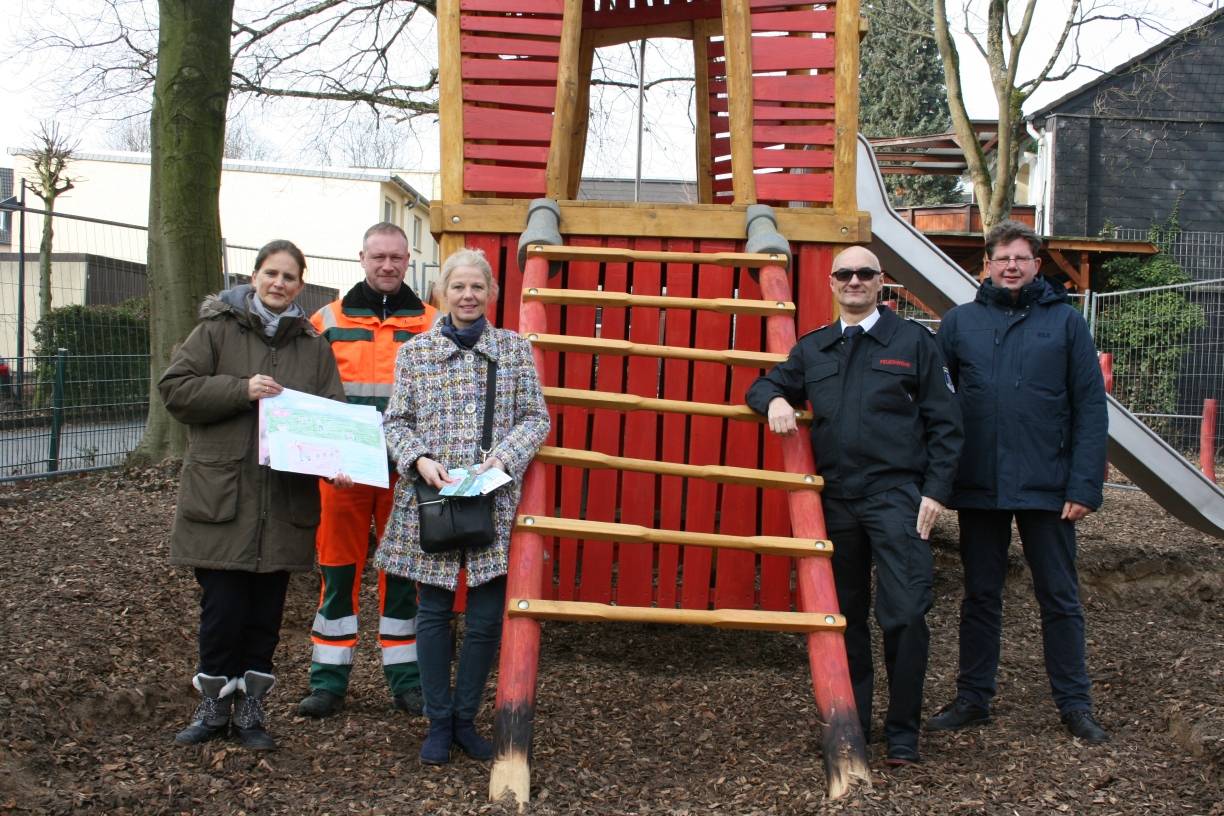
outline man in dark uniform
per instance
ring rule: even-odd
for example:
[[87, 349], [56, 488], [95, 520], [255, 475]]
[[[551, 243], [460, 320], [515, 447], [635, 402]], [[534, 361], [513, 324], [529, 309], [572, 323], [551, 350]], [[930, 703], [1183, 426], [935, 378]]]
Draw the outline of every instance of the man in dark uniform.
[[850, 247], [835, 257], [829, 284], [840, 307], [841, 319], [802, 337], [785, 360], [751, 386], [746, 399], [751, 408], [767, 416], [771, 431], [785, 435], [796, 432], [795, 407], [808, 400], [813, 412], [811, 438], [818, 470], [826, 482], [822, 494], [827, 531], [833, 543], [832, 562], [840, 608], [847, 621], [845, 640], [855, 698], [865, 736], [870, 734], [873, 674], [868, 615], [871, 604], [871, 571], [873, 559], [877, 568], [876, 619], [882, 631], [890, 700], [884, 723], [888, 765], [901, 766], [919, 762], [918, 739], [929, 638], [925, 616], [932, 603], [932, 557], [927, 538], [950, 493], [962, 439], [960, 414], [943, 360], [930, 331], [876, 303], [882, 284], [879, 259], [864, 247]]
[[950, 503], [958, 510], [965, 593], [961, 607], [957, 698], [926, 723], [929, 730], [952, 730], [988, 721], [995, 691], [1002, 625], [1002, 597], [1014, 518], [1040, 607], [1045, 664], [1055, 703], [1070, 734], [1091, 744], [1110, 738], [1094, 717], [1085, 654], [1084, 616], [1078, 593], [1075, 523], [1101, 505], [1107, 434], [1106, 396], [1095, 349], [1085, 319], [1067, 301], [1066, 292], [1039, 276], [1041, 239], [1025, 225], [1005, 220], [986, 235], [987, 278], [973, 302], [955, 307], [945, 315], [938, 338], [959, 389], [967, 440]]

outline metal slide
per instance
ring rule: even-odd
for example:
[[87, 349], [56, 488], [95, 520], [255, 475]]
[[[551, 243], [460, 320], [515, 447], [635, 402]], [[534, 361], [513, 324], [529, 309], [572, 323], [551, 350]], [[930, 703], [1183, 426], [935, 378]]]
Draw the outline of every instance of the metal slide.
[[[872, 218], [872, 248], [889, 274], [928, 306], [941, 313], [955, 305], [971, 301], [976, 296], [977, 281], [891, 208], [874, 154], [863, 135], [858, 136], [857, 193], [859, 209], [869, 212]], [[1110, 395], [1108, 399], [1109, 461], [1175, 517], [1192, 527], [1224, 539], [1224, 492]]]

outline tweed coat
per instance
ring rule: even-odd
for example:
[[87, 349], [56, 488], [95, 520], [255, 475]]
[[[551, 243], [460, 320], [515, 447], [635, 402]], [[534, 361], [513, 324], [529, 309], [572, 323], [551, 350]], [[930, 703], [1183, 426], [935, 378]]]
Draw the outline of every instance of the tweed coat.
[[[509, 331], [488, 326], [472, 350], [464, 350], [442, 334], [437, 325], [405, 342], [398, 351], [392, 396], [383, 422], [387, 443], [403, 477], [397, 481], [392, 512], [375, 557], [377, 567], [387, 572], [455, 591], [461, 566], [467, 569], [467, 586], [477, 586], [507, 573], [509, 541], [526, 468], [549, 433], [550, 421], [528, 341]], [[488, 547], [434, 554], [423, 553], [419, 545], [419, 518], [415, 491], [417, 458], [425, 454], [449, 469], [479, 465], [478, 451], [483, 422], [488, 360], [498, 361], [493, 427], [493, 451], [514, 481], [494, 492], [496, 541]]]

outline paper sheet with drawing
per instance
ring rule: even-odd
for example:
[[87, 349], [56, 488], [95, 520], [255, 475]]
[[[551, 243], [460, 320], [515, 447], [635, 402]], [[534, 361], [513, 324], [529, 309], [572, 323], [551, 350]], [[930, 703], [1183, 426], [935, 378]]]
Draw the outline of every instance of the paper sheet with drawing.
[[356, 482], [384, 488], [389, 486], [387, 451], [383, 434], [381, 414], [372, 406], [347, 404], [286, 388], [280, 395], [259, 401], [259, 421], [260, 463], [278, 470], [329, 477], [343, 471]]

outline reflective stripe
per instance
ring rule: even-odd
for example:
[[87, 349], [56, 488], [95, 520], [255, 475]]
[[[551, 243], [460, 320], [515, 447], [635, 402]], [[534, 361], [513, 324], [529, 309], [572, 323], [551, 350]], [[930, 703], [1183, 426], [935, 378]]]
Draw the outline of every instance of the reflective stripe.
[[333, 307], [334, 306], [330, 304], [319, 310], [324, 330], [338, 326]]
[[335, 619], [327, 619], [321, 614], [316, 614], [312, 627], [312, 631], [324, 636], [333, 637], [348, 635], [354, 635], [358, 633], [358, 617], [353, 615]]
[[354, 647], [328, 645], [316, 643], [313, 648], [312, 661], [316, 663], [328, 665], [351, 665], [353, 661]]
[[393, 384], [387, 383], [350, 382], [347, 381], [343, 383], [343, 387], [346, 397], [381, 397], [388, 398], [392, 395], [393, 389]]
[[396, 638], [403, 638], [412, 636], [416, 634], [416, 619], [401, 619], [386, 617], [380, 617], [379, 631], [381, 635]]
[[323, 336], [331, 343], [342, 342], [370, 342], [374, 340], [374, 334], [372, 330], [361, 328], [347, 328], [333, 327], [327, 329], [323, 332]]
[[417, 647], [415, 643], [382, 648], [383, 665], [390, 665], [414, 662], [417, 662]]

